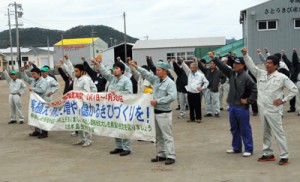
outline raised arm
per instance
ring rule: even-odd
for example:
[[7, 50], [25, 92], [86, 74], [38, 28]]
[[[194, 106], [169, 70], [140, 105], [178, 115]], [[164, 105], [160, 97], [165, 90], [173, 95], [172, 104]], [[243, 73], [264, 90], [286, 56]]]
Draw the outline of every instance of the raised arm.
[[256, 79], [260, 70], [254, 63], [251, 57], [249, 56], [246, 48], [243, 48], [241, 52], [242, 52], [243, 56], [246, 66], [253, 75]]
[[65, 82], [66, 82], [70, 79], [69, 78], [65, 73], [64, 70], [60, 67], [59, 66], [58, 71], [59, 73]]
[[221, 62], [219, 58], [216, 58], [212, 60], [217, 66], [222, 73], [228, 77], [230, 77], [232, 70], [230, 67], [222, 62]]
[[175, 73], [176, 73], [177, 76], [181, 75], [184, 71], [184, 70], [180, 68], [178, 64], [175, 62], [172, 63], [174, 64], [171, 64], [173, 68]]
[[104, 66], [95, 60], [92, 60], [92, 61], [97, 67], [97, 68], [100, 72], [103, 77], [109, 82], [111, 82], [115, 77], [115, 76], [110, 74], [105, 68]]
[[146, 61], [148, 66], [153, 73], [155, 76], [156, 74], [156, 67], [153, 62], [152, 58], [149, 57], [148, 56]]
[[12, 80], [9, 75], [6, 69], [3, 71], [3, 75], [5, 79], [9, 84], [11, 80]]
[[265, 64], [266, 60], [266, 59], [263, 55], [260, 49], [257, 49], [257, 53], [261, 62]]
[[75, 77], [75, 74], [73, 65], [69, 59], [68, 59], [64, 61], [61, 61], [62, 63], [63, 70], [64, 68], [65, 70], [74, 81]]
[[97, 72], [94, 71], [87, 62], [84, 58], [82, 58], [83, 62], [83, 63], [85, 70], [90, 77], [93, 78], [97, 76]]
[[139, 78], [140, 80], [141, 74], [132, 66], [130, 66], [131, 71], [135, 80], [138, 82]]
[[290, 71], [292, 68], [292, 63], [291, 62], [287, 57], [283, 51], [282, 58], [282, 59]]
[[189, 75], [191, 72], [190, 68], [187, 66], [185, 62], [182, 63], [183, 69], [184, 71], [187, 76], [189, 76]]
[[156, 75], [152, 74], [145, 69], [140, 67], [137, 67], [136, 70], [141, 73], [141, 75], [153, 85], [154, 85], [155, 82], [158, 78]]
[[206, 73], [209, 69], [205, 67], [200, 63], [202, 62], [198, 62], [198, 67], [205, 75]]
[[34, 79], [33, 78], [29, 78], [26, 72], [29, 72], [27, 70], [23, 70], [21, 73], [22, 77], [23, 77], [24, 81], [30, 84], [31, 84]]

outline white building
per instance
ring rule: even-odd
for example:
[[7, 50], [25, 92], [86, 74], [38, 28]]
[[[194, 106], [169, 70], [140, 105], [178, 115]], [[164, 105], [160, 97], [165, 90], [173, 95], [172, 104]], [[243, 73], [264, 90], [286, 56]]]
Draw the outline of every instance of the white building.
[[206, 37], [204, 38], [196, 38], [176, 39], [154, 40], [138, 40], [132, 48], [133, 60], [137, 61], [139, 65], [145, 64], [146, 56], [152, 56], [154, 61], [162, 60], [166, 61], [168, 59], [181, 57], [185, 60], [190, 60], [194, 55], [195, 48], [199, 48], [201, 47], [205, 48], [222, 46], [226, 44], [226, 37]]
[[82, 63], [81, 58], [81, 57], [85, 57], [88, 60], [99, 55], [101, 51], [106, 49], [108, 48], [108, 44], [101, 39], [99, 38], [78, 38], [74, 39], [64, 39], [54, 45], [54, 57], [55, 63], [59, 63], [60, 59], [62, 59], [65, 53], [66, 54], [68, 55], [73, 64], [78, 64]]
[[[21, 66], [22, 66], [26, 65], [28, 61], [32, 61], [34, 63], [39, 67], [41, 67], [45, 65], [47, 65], [52, 69], [54, 68], [53, 55], [53, 47], [49, 47], [49, 51], [48, 52], [48, 47], [39, 47], [33, 48], [35, 47], [26, 48], [22, 48], [21, 46], [20, 50], [21, 56]], [[18, 70], [17, 55], [17, 49], [18, 48], [14, 47], [12, 49], [12, 53], [13, 61], [11, 61], [11, 52], [10, 48], [2, 49], [0, 49], [0, 51], [5, 57], [0, 69], [2, 69], [2, 66], [10, 67], [10, 69], [14, 69]]]

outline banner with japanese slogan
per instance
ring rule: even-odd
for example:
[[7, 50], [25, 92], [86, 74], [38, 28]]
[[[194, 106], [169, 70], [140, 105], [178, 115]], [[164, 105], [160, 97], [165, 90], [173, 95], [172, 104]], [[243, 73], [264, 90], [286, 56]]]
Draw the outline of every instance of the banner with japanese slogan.
[[57, 101], [46, 103], [40, 96], [33, 92], [30, 93], [28, 124], [48, 131], [70, 131], [81, 130], [89, 132], [96, 135], [103, 136], [136, 140], [155, 141], [155, 135], [154, 110], [150, 103], [152, 98], [152, 94], [125, 94], [121, 95], [110, 93], [87, 93], [75, 91], [70, 91]]

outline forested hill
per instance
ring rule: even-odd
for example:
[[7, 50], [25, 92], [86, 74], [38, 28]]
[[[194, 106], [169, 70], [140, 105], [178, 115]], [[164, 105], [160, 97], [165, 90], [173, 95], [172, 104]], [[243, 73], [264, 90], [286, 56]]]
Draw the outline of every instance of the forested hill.
[[[61, 40], [61, 34], [65, 38], [80, 38], [91, 37], [92, 28], [95, 33], [93, 37], [99, 37], [107, 43], [110, 48], [111, 42], [111, 38], [113, 38], [113, 45], [116, 38], [118, 44], [124, 41], [124, 34], [121, 32], [110, 27], [101, 25], [96, 26], [78, 26], [70, 29], [66, 31], [37, 28], [25, 28], [19, 29], [20, 37], [20, 47], [47, 47], [47, 37], [49, 37], [49, 45], [52, 46], [56, 43]], [[9, 30], [4, 31], [0, 32], [0, 48], [5, 48], [9, 47]], [[131, 36], [127, 36], [127, 42], [135, 43], [137, 39]], [[15, 35], [15, 29], [12, 29], [13, 47], [16, 47]]]

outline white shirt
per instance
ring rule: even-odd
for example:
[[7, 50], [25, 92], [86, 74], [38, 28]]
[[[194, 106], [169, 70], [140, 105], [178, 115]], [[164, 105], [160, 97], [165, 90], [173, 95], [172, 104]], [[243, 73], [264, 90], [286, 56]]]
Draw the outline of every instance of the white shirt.
[[206, 89], [209, 83], [205, 76], [202, 72], [198, 71], [197, 71], [194, 73], [192, 73], [192, 72], [184, 62], [183, 61], [182, 65], [185, 72], [188, 77], [188, 85], [186, 86], [185, 87], [188, 92], [195, 93], [200, 93], [200, 91], [198, 91], [198, 88]]
[[97, 88], [93, 82], [91, 78], [86, 75], [83, 75], [79, 78], [75, 78], [74, 83], [74, 89], [75, 91], [92, 92], [97, 92]]

